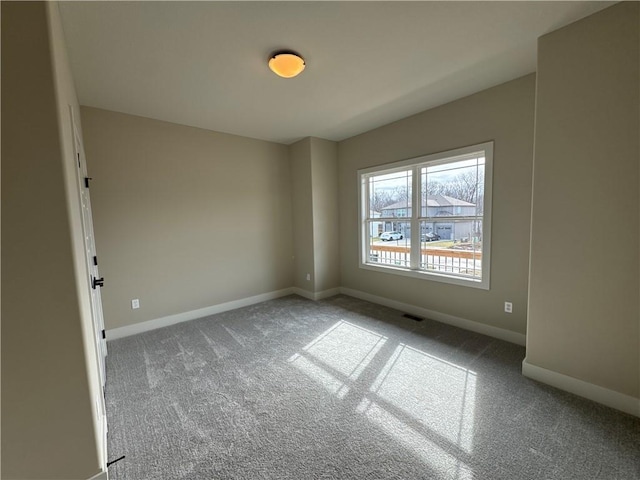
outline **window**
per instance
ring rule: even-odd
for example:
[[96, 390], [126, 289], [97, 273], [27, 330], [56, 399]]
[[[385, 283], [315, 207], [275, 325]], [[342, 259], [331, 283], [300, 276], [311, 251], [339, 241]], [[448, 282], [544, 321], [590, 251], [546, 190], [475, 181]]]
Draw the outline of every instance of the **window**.
[[491, 213], [491, 192], [493, 141], [482, 144], [358, 171], [360, 195], [360, 267], [364, 268], [467, 286], [489, 289]]

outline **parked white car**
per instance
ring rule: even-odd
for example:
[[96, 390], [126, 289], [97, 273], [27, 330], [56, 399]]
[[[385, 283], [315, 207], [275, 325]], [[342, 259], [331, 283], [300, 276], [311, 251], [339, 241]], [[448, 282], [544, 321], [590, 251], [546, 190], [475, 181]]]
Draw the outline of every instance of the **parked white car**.
[[387, 232], [383, 232], [380, 236], [380, 240], [385, 241], [396, 240], [403, 239], [404, 238], [402, 233], [397, 231], [391, 231]]

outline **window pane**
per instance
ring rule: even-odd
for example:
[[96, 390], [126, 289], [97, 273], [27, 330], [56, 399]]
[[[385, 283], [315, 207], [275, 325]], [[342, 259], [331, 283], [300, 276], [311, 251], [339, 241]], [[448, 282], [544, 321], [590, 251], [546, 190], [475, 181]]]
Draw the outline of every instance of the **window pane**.
[[421, 179], [422, 217], [436, 217], [469, 216], [482, 215], [484, 179], [484, 167], [485, 161], [484, 157], [423, 167], [420, 169]]
[[420, 268], [436, 272], [465, 276], [480, 279], [482, 275], [482, 243], [478, 237], [463, 235], [474, 227], [465, 221], [453, 221], [446, 223], [421, 221], [421, 247]]
[[382, 233], [378, 236], [370, 236], [368, 262], [371, 263], [410, 268], [410, 222], [402, 221], [392, 221], [376, 222], [372, 221], [367, 223], [369, 231], [375, 231], [382, 228]]
[[405, 170], [388, 174], [371, 176], [369, 179], [369, 196], [370, 218], [385, 217], [411, 217], [412, 170]]

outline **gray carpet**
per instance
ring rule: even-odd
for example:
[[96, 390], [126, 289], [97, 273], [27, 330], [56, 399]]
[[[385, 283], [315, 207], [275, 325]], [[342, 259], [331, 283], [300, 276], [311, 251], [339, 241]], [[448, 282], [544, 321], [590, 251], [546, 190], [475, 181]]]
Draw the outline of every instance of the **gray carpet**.
[[524, 378], [520, 372], [525, 348], [428, 320], [417, 322], [402, 317], [402, 313], [342, 295], [316, 303], [294, 295], [265, 303], [109, 342], [107, 397], [110, 460], [126, 454], [126, 458], [108, 468], [111, 480], [176, 479], [579, 479], [640, 479], [640, 420]]

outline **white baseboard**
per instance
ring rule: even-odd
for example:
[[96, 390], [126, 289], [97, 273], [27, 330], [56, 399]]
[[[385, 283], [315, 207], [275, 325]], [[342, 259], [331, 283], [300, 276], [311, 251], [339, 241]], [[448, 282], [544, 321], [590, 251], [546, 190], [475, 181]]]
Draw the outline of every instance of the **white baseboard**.
[[316, 301], [331, 297], [341, 293], [341, 288], [335, 288], [329, 289], [319, 292], [312, 292], [302, 289], [298, 287], [292, 287], [292, 293], [296, 294], [303, 297], [311, 300]]
[[251, 305], [293, 294], [294, 288], [286, 288], [284, 289], [228, 302], [186, 312], [168, 316], [113, 329], [107, 330], [106, 335], [107, 340], [113, 340], [180, 323]]
[[640, 399], [627, 395], [593, 384], [553, 371], [528, 363], [526, 357], [522, 364], [522, 372], [524, 376], [599, 403], [635, 416], [640, 418]]
[[108, 476], [107, 471], [103, 471], [89, 478], [88, 480], [108, 480]]
[[312, 292], [296, 287], [292, 287], [280, 290], [190, 311], [113, 329], [106, 331], [107, 340], [113, 340], [203, 317], [247, 306], [292, 294], [296, 294], [308, 299], [316, 301], [336, 295], [340, 293], [434, 320], [461, 328], [490, 336], [524, 346], [526, 342], [525, 335], [447, 314], [423, 308], [356, 290], [343, 287], [329, 289], [319, 292]]
[[341, 286], [340, 292], [344, 294], [374, 303], [382, 305], [408, 313], [431, 319], [436, 321], [479, 333], [503, 340], [520, 345], [525, 346], [526, 342], [526, 335], [508, 330], [484, 324], [470, 320], [412, 305]]

